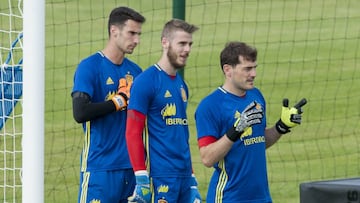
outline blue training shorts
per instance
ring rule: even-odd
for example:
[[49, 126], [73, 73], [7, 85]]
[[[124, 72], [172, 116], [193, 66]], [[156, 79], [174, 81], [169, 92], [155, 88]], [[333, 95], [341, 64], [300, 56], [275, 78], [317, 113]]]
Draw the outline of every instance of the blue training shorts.
[[95, 203], [99, 202], [104, 203], [128, 203], [127, 198], [132, 195], [136, 183], [134, 173], [132, 169], [127, 169], [123, 170], [110, 171], [88, 172], [80, 172], [80, 187], [78, 199], [78, 203]]
[[185, 202], [190, 202], [191, 198], [191, 185], [193, 184], [193, 180], [191, 176], [187, 177], [153, 177], [152, 179], [153, 193], [153, 197], [154, 201], [152, 202], [161, 203], [167, 203], [182, 202], [187, 203]]

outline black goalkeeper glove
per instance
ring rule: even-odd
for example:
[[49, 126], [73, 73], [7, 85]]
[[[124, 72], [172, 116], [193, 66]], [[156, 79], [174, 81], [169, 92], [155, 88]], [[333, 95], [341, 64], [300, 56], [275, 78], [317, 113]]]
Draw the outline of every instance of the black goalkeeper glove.
[[307, 103], [307, 100], [304, 98], [297, 103], [294, 107], [289, 108], [288, 105], [289, 102], [287, 98], [283, 99], [283, 105], [281, 114], [281, 118], [279, 119], [275, 125], [277, 131], [281, 134], [285, 134], [289, 132], [290, 132], [290, 128], [294, 127], [300, 124], [301, 124], [302, 115], [301, 115], [303, 112], [301, 108], [303, 106]]
[[248, 128], [253, 125], [260, 123], [263, 116], [263, 110], [261, 107], [259, 108], [256, 102], [252, 102], [247, 106], [241, 114], [239, 118], [235, 121], [234, 125], [228, 130], [226, 134], [229, 139], [234, 142], [237, 141], [247, 128]]

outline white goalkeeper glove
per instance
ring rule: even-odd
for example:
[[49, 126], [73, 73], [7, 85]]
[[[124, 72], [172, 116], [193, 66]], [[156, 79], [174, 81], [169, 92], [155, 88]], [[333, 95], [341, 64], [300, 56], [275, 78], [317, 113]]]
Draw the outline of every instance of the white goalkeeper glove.
[[263, 116], [263, 109], [258, 107], [258, 104], [254, 101], [253, 101], [244, 109], [240, 116], [235, 122], [233, 126], [228, 130], [226, 134], [229, 139], [234, 142], [237, 141], [247, 128], [248, 128], [253, 125], [260, 123]]
[[137, 202], [138, 203], [150, 203], [151, 197], [152, 195], [150, 189], [150, 182], [148, 172], [145, 170], [135, 171], [136, 185], [132, 196], [128, 197], [128, 202], [131, 203]]

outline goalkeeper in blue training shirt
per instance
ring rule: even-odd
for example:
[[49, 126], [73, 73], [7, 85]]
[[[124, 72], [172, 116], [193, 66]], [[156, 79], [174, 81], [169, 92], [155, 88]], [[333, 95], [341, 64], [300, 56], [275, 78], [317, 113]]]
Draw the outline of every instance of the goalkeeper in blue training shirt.
[[80, 186], [78, 202], [85, 203], [93, 202], [110, 203], [127, 203], [127, 197], [131, 195], [135, 186], [135, 178], [128, 155], [125, 137], [125, 132], [128, 100], [130, 96], [129, 90], [135, 77], [139, 75], [142, 71], [140, 67], [124, 56], [127, 54], [131, 54], [140, 41], [141, 28], [146, 19], [142, 15], [130, 8], [126, 7], [119, 7], [112, 10], [108, 22], [108, 29], [109, 39], [105, 48], [81, 61], [77, 68], [74, 77], [74, 85], [72, 93], [73, 105], [73, 114], [75, 119], [78, 123], [82, 123], [84, 135], [84, 142], [81, 157]]
[[290, 108], [288, 106], [288, 99], [284, 100], [280, 118], [274, 127], [266, 128], [266, 105], [265, 100], [261, 92], [254, 85], [254, 81], [256, 76], [257, 58], [257, 51], [256, 49], [241, 42], [230, 42], [225, 46], [220, 55], [220, 59], [221, 67], [225, 77], [225, 82], [213, 92], [202, 100], [196, 109], [195, 116], [199, 148], [202, 161], [205, 166], [210, 167], [214, 167], [214, 172], [210, 181], [206, 201], [210, 203], [271, 203], [272, 201], [268, 186], [268, 181], [266, 165], [266, 154], [265, 149], [271, 146], [284, 134], [289, 132], [291, 128], [301, 123], [301, 106], [305, 104], [306, 100]]
[[[131, 97], [129, 101], [126, 133], [126, 137], [129, 154], [136, 178], [136, 186], [133, 195], [129, 198], [129, 202], [140, 202], [145, 203], [149, 202], [164, 203], [199, 203], [201, 200], [197, 187], [197, 183], [192, 171], [192, 165], [190, 151], [188, 122], [186, 112], [188, 101], [188, 89], [186, 84], [177, 71], [185, 67], [193, 43], [192, 35], [198, 28], [182, 20], [174, 19], [167, 22], [164, 27], [161, 38], [161, 43], [163, 52], [159, 61], [140, 74], [134, 81], [131, 91]], [[144, 139], [142, 138], [144, 128], [146, 129]]]

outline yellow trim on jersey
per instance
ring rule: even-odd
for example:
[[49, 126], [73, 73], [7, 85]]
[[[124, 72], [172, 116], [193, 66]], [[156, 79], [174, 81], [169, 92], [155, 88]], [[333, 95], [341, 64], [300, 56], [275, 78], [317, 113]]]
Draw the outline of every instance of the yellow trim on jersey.
[[218, 165], [221, 170], [221, 171], [216, 189], [215, 202], [218, 203], [222, 203], [223, 196], [223, 192], [228, 180], [228, 176], [225, 169], [225, 164], [224, 160], [220, 160], [218, 164]]
[[81, 187], [82, 189], [81, 190], [80, 203], [86, 203], [87, 198], [87, 194], [88, 186], [89, 182], [90, 172], [84, 172], [83, 175], [83, 181]]
[[154, 192], [155, 190], [154, 189], [153, 180], [150, 176], [150, 187], [151, 195], [151, 199], [150, 203], [155, 203], [155, 197]]
[[81, 168], [81, 172], [85, 172], [87, 168], [87, 164], [88, 156], [90, 145], [90, 121], [87, 121], [86, 124], [85, 134], [83, 148], [82, 159]]

